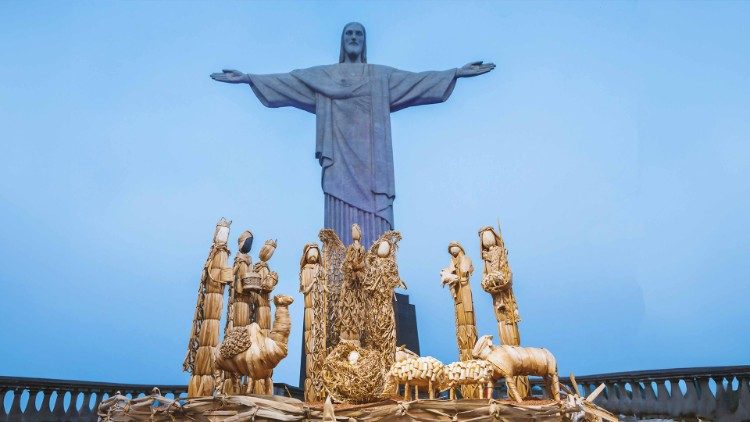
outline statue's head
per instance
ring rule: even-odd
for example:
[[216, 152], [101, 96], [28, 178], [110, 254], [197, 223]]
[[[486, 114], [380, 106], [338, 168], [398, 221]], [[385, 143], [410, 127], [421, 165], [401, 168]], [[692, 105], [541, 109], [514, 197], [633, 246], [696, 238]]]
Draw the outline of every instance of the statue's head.
[[451, 241], [448, 247], [448, 252], [449, 252], [451, 256], [456, 257], [460, 254], [465, 254], [463, 248], [460, 244], [460, 243], [456, 241]]
[[307, 249], [306, 256], [307, 262], [313, 264], [318, 262], [320, 257], [320, 253], [317, 244], [313, 244], [310, 248]]
[[488, 249], [499, 244], [497, 240], [499, 236], [496, 233], [492, 227], [487, 226], [482, 228], [479, 233], [480, 237], [481, 245], [482, 249]]
[[276, 240], [270, 240], [270, 239], [265, 242], [259, 253], [259, 259], [262, 261], [266, 261], [270, 260], [275, 250], [277, 245]]
[[253, 239], [253, 234], [249, 229], [241, 233], [238, 239], [238, 246], [240, 253], [246, 254], [249, 253], [252, 247]]
[[351, 22], [346, 24], [342, 32], [341, 41], [340, 56], [339, 63], [349, 62], [360, 63], [367, 63], [366, 46], [366, 34], [364, 26], [360, 23], [356, 22]]
[[317, 243], [309, 243], [304, 246], [302, 255], [300, 263], [300, 269], [302, 269], [308, 264], [316, 264], [320, 262], [320, 252], [319, 247]]
[[217, 224], [216, 227], [213, 238], [214, 243], [218, 245], [226, 245], [229, 235], [231, 220], [227, 220], [222, 217]]
[[359, 225], [355, 223], [351, 225], [351, 229], [352, 239], [355, 241], [360, 241], [361, 239], [361, 229]]
[[472, 357], [479, 359], [486, 359], [492, 351], [492, 343], [493, 335], [486, 335], [479, 338], [476, 343], [472, 351]]
[[391, 243], [386, 240], [382, 240], [378, 245], [376, 252], [378, 257], [383, 258], [385, 258], [389, 256], [391, 251]]

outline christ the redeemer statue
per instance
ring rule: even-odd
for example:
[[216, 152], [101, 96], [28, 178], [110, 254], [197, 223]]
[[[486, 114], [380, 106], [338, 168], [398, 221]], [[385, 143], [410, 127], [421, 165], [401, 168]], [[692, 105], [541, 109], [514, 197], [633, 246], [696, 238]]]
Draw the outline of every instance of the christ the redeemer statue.
[[351, 224], [358, 223], [362, 229], [362, 241], [368, 246], [384, 232], [394, 228], [393, 207], [395, 196], [393, 156], [389, 113], [409, 107], [443, 102], [451, 95], [457, 78], [476, 76], [491, 71], [495, 66], [490, 63], [474, 62], [457, 69], [415, 73], [367, 63], [365, 27], [358, 23], [348, 23], [342, 33], [339, 63], [296, 70], [286, 73], [262, 75], [246, 74], [232, 69], [210, 75], [214, 80], [227, 83], [248, 84], [263, 105], [271, 108], [290, 106], [315, 114], [317, 122], [315, 155], [322, 168], [322, 186], [325, 198], [324, 226], [334, 229], [346, 245], [351, 242]]

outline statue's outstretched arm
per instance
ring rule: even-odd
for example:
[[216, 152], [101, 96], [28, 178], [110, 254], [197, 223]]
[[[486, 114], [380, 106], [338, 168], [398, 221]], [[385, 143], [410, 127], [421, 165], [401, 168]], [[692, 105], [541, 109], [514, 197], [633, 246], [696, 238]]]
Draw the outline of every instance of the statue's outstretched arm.
[[212, 73], [210, 76], [213, 80], [226, 83], [238, 84], [243, 83], [251, 84], [251, 78], [246, 74], [236, 70], [225, 69], [220, 73]]
[[489, 72], [495, 68], [495, 63], [485, 63], [482, 61], [475, 62], [469, 63], [458, 69], [457, 68], [456, 77], [471, 77], [480, 75]]

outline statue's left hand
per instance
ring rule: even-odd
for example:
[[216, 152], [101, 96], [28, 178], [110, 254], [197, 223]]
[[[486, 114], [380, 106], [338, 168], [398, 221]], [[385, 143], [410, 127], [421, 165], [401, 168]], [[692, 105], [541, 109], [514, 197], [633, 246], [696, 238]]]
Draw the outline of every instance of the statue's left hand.
[[213, 73], [209, 76], [214, 80], [221, 82], [237, 84], [240, 83], [249, 83], [250, 81], [247, 75], [241, 72], [236, 70], [225, 69], [220, 73]]
[[477, 61], [465, 65], [457, 70], [457, 77], [471, 77], [480, 75], [489, 72], [495, 68], [495, 63], [485, 63], [482, 61]]

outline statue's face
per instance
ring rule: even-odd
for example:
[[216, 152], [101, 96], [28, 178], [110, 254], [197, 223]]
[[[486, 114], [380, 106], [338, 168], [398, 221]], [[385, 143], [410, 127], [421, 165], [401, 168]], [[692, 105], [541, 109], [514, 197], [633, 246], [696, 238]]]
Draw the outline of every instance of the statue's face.
[[346, 26], [343, 33], [343, 43], [346, 54], [350, 56], [360, 56], [362, 53], [365, 40], [365, 36], [364, 27], [357, 23], [353, 23]]
[[239, 242], [239, 246], [240, 252], [245, 254], [249, 253], [252, 247], [253, 240], [253, 236], [251, 235], [247, 237], [241, 242]]
[[310, 248], [307, 253], [307, 262], [313, 264], [318, 262], [319, 258], [319, 252], [317, 248]]
[[455, 257], [459, 254], [460, 250], [460, 248], [456, 246], [451, 246], [449, 250], [449, 253], [454, 257]]
[[352, 239], [356, 241], [359, 241], [361, 238], [361, 230], [359, 226], [360, 225], [354, 224], [352, 226]]
[[485, 230], [482, 234], [482, 246], [485, 248], [489, 248], [493, 246], [495, 246], [496, 242], [495, 237], [491, 231], [489, 230]]
[[378, 245], [377, 252], [377, 256], [383, 258], [387, 257], [389, 255], [390, 251], [390, 243], [387, 241], [383, 241]]

